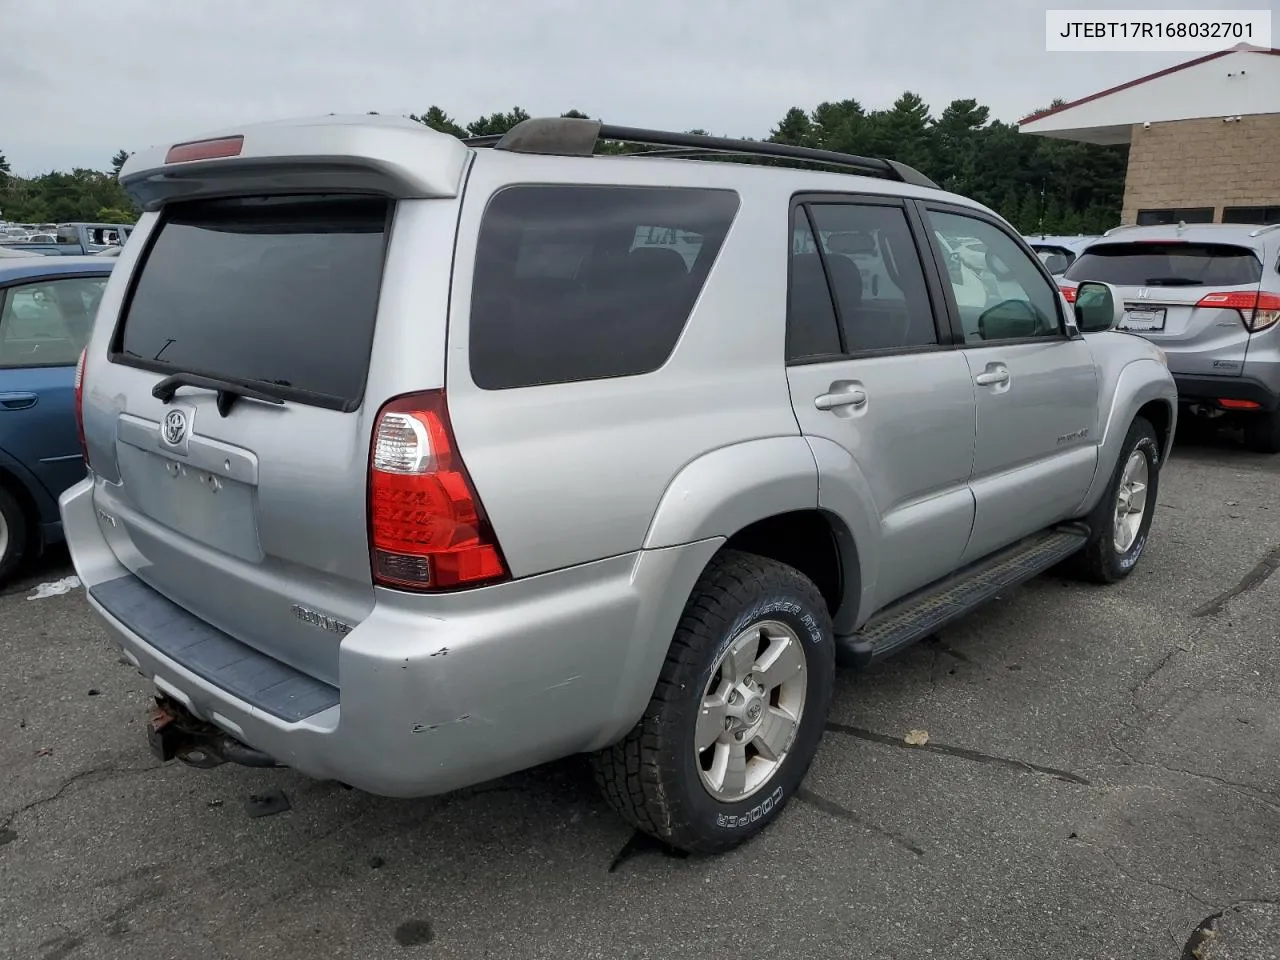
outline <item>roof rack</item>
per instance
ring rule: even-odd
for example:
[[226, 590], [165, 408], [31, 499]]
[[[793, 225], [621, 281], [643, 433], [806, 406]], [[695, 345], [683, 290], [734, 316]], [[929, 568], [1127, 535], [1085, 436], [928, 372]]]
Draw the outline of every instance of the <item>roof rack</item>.
[[1269, 232], [1280, 229], [1280, 222], [1264, 225], [1250, 232], [1249, 237], [1257, 237]]
[[928, 188], [939, 189], [936, 183], [912, 167], [889, 159], [871, 158], [838, 152], [779, 143], [608, 125], [596, 120], [577, 118], [548, 117], [525, 119], [500, 136], [489, 135], [467, 138], [461, 142], [472, 147], [487, 147], [516, 153], [571, 156], [592, 156], [600, 139], [673, 149], [643, 151], [629, 156], [688, 158], [718, 154], [782, 159], [830, 166]]
[[1121, 224], [1105, 231], [1101, 236], [1105, 237], [1109, 236], [1121, 230], [1133, 228], [1138, 226], [1138, 224]]

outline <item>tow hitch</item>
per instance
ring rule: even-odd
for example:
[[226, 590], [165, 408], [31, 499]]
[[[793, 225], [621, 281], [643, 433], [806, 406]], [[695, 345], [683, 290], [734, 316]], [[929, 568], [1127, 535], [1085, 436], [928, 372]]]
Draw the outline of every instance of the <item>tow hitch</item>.
[[229, 762], [255, 767], [275, 767], [281, 765], [271, 757], [240, 742], [213, 725], [200, 720], [178, 703], [164, 696], [156, 696], [150, 713], [147, 731], [149, 745], [154, 755], [163, 762], [176, 759], [190, 766], [207, 769]]

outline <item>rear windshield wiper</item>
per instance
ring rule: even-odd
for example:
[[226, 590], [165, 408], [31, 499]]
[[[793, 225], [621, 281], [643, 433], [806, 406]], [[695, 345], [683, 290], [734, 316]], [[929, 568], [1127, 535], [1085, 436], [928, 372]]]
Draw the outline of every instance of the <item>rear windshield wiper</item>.
[[180, 386], [190, 386], [216, 391], [216, 406], [220, 416], [226, 417], [236, 400], [243, 398], [279, 405], [284, 404], [284, 398], [268, 390], [254, 387], [232, 380], [206, 376], [187, 372], [179, 372], [163, 378], [152, 388], [152, 395], [166, 404], [171, 402]]
[[1173, 287], [1178, 286], [1199, 286], [1204, 285], [1198, 280], [1182, 277], [1157, 277], [1144, 280], [1144, 285]]

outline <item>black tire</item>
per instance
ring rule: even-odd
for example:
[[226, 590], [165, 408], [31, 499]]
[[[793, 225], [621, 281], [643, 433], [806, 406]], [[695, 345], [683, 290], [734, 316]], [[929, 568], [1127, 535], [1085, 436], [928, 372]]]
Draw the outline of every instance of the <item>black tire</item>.
[[[751, 554], [726, 549], [711, 561], [688, 600], [646, 713], [624, 740], [594, 756], [595, 776], [608, 802], [630, 824], [676, 849], [690, 853], [711, 854], [726, 851], [753, 837], [774, 820], [806, 775], [824, 731], [836, 671], [831, 619], [821, 593], [809, 579], [789, 566]], [[704, 785], [693, 743], [703, 696], [713, 671], [732, 641], [753, 623], [780, 622], [798, 637], [807, 669], [803, 707], [791, 744], [770, 778], [753, 793], [736, 802], [721, 802]]]
[[1267, 454], [1280, 453], [1280, 411], [1247, 415], [1243, 423], [1243, 435], [1245, 446], [1252, 451]]
[[3, 544], [0, 548], [0, 587], [4, 586], [20, 566], [26, 551], [28, 535], [26, 516], [20, 504], [5, 486], [0, 485], [0, 540]]
[[[1135, 567], [1146, 545], [1157, 502], [1161, 462], [1161, 451], [1155, 430], [1146, 418], [1138, 417], [1131, 424], [1110, 481], [1099, 503], [1087, 519], [1091, 535], [1085, 547], [1067, 561], [1066, 572], [1086, 581], [1104, 584], [1116, 582], [1128, 576]], [[1115, 543], [1115, 508], [1122, 476], [1129, 460], [1137, 450], [1146, 457], [1148, 474], [1145, 508], [1136, 537], [1129, 548], [1122, 553], [1117, 550]]]

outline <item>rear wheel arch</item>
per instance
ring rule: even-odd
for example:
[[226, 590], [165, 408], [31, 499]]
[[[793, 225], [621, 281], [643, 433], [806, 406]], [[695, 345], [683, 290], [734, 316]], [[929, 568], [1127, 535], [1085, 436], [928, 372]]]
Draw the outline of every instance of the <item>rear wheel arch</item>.
[[856, 619], [860, 594], [860, 567], [856, 542], [847, 525], [832, 513], [818, 508], [789, 511], [762, 518], [744, 526], [728, 538], [721, 550], [734, 550], [770, 559], [796, 569], [816, 585], [825, 600], [837, 632], [846, 624], [852, 625]]

